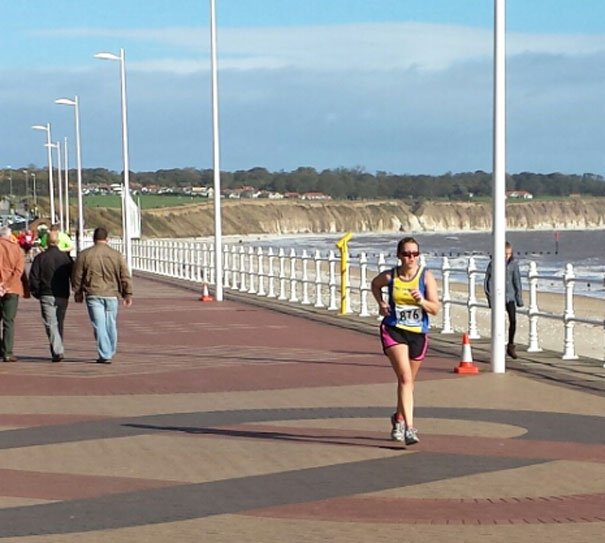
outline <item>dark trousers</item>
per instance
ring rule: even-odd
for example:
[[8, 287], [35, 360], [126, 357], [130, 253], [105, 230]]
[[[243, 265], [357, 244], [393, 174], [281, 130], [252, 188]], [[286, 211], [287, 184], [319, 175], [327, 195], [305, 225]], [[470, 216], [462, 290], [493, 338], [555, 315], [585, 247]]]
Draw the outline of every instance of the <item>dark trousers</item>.
[[0, 342], [0, 357], [8, 357], [13, 355], [14, 337], [14, 322], [17, 311], [19, 295], [15, 294], [6, 294], [0, 298], [0, 317], [2, 321], [2, 338]]
[[516, 305], [514, 301], [506, 302], [506, 310], [508, 317], [509, 322], [508, 339], [508, 344], [514, 344], [514, 338], [516, 331]]

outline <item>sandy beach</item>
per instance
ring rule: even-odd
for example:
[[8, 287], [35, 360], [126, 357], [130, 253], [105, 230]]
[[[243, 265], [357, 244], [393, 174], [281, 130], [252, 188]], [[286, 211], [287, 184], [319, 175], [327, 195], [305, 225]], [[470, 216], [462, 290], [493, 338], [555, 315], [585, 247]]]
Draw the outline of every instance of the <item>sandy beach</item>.
[[[574, 334], [576, 354], [605, 362], [605, 327], [579, 323], [575, 323]], [[541, 317], [538, 320], [538, 333], [540, 348], [554, 351], [562, 356], [564, 349], [564, 321]], [[574, 296], [574, 312], [576, 317], [596, 319], [605, 319], [605, 302], [599, 299], [583, 296]], [[566, 299], [563, 294], [544, 292], [538, 292], [537, 296], [539, 311], [563, 316]], [[527, 310], [529, 303], [529, 291], [524, 291], [524, 307], [520, 309], [517, 319], [516, 343], [520, 351], [526, 350], [529, 342], [529, 317], [520, 311]], [[468, 329], [468, 311], [466, 306], [452, 305], [451, 315], [452, 325], [456, 331], [462, 333]], [[479, 333], [482, 337], [489, 337], [491, 332], [491, 310], [486, 307], [477, 309], [477, 325]], [[465, 302], [468, 296], [468, 289], [466, 285], [457, 283], [450, 283], [452, 299]], [[485, 297], [481, 286], [477, 286], [476, 297], [478, 302], [485, 304]], [[442, 314], [433, 320], [433, 327], [442, 328]]]

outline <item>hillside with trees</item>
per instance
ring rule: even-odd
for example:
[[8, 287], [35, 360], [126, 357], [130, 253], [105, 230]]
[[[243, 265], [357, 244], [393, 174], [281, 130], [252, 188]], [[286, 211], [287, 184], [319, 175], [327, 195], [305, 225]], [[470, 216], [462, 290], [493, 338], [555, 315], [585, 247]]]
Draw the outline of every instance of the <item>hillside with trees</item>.
[[[369, 173], [360, 168], [350, 169], [345, 168], [329, 169], [319, 171], [310, 167], [301, 167], [289, 172], [271, 172], [261, 166], [246, 170], [221, 173], [221, 188], [234, 189], [244, 186], [281, 193], [294, 192], [303, 193], [316, 192], [326, 194], [337, 200], [360, 200], [411, 199], [417, 201], [439, 199], [465, 201], [490, 197], [492, 190], [492, 173], [481, 171], [458, 173], [447, 173], [436, 176], [426, 175], [396, 174], [385, 172]], [[507, 191], [528, 191], [535, 198], [560, 198], [575, 195], [580, 197], [605, 196], [605, 177], [588, 173], [582, 175], [557, 173], [542, 174], [527, 172], [507, 175]], [[144, 172], [131, 172], [130, 177], [131, 186], [135, 192], [145, 187], [162, 187], [165, 193], [179, 193], [188, 187], [213, 186], [213, 171], [208, 169], [182, 168]], [[83, 169], [83, 184], [87, 186], [110, 186], [122, 182], [122, 173], [100, 168]], [[9, 192], [8, 174], [14, 195], [25, 194], [25, 179], [20, 167], [8, 172], [4, 169], [0, 183], [0, 196]], [[30, 166], [25, 170], [36, 177], [38, 195], [47, 195], [48, 187], [47, 169]], [[75, 183], [76, 171], [70, 170], [70, 181]], [[33, 190], [29, 180], [29, 193]]]

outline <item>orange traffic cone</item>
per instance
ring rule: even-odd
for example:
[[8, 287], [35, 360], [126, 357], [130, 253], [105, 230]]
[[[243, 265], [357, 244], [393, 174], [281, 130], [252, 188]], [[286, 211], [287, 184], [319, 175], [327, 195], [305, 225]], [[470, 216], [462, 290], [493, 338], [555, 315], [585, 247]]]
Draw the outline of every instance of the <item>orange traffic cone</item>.
[[478, 374], [479, 372], [478, 368], [474, 364], [472, 358], [471, 347], [469, 338], [468, 333], [464, 333], [462, 341], [462, 353], [461, 360], [459, 364], [453, 371], [459, 374]]
[[208, 285], [204, 280], [202, 290], [202, 294], [199, 299], [199, 301], [205, 302], [209, 302], [214, 300], [214, 298], [209, 294]]

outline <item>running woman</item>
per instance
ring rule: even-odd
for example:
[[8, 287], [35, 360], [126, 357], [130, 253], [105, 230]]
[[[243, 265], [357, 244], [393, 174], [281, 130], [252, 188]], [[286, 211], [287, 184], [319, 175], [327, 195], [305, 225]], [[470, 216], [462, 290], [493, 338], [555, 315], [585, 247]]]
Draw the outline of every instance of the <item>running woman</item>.
[[[396, 267], [385, 271], [374, 278], [372, 282], [372, 293], [379, 307], [379, 312], [384, 318], [380, 327], [381, 339], [384, 353], [389, 359], [397, 378], [397, 408], [391, 419], [392, 428], [391, 436], [394, 441], [405, 441], [405, 445], [412, 445], [419, 441], [414, 421], [414, 382], [428, 346], [429, 315], [437, 315], [440, 308], [436, 281], [432, 273], [419, 263], [420, 250], [418, 242], [412, 237], [407, 237], [399, 241], [396, 252], [401, 264]], [[383, 300], [382, 291], [383, 287], [388, 287], [388, 301]]]

